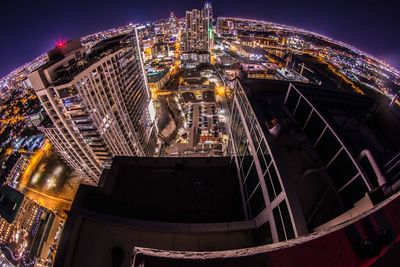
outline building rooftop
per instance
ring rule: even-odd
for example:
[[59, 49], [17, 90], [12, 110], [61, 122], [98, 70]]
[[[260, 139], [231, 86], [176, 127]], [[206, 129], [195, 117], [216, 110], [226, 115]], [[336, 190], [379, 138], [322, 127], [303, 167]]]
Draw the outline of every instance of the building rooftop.
[[1, 218], [5, 219], [7, 222], [11, 224], [14, 220], [18, 212], [24, 198], [23, 194], [8, 186], [3, 186], [0, 191], [0, 214]]
[[[367, 112], [373, 101], [368, 97], [329, 90], [318, 86], [299, 84], [294, 86], [307, 97], [299, 101], [293, 88], [290, 97], [286, 100], [289, 84], [288, 82], [243, 80], [243, 87], [264, 132], [268, 138], [277, 161], [281, 162], [287, 177], [294, 183], [308, 226], [310, 230], [325, 222], [329, 221], [343, 212], [352, 208], [357, 202], [363, 198], [368, 190], [377, 186], [375, 174], [367, 176], [361, 171], [363, 167], [358, 159], [360, 151], [354, 150], [354, 143], [349, 145], [343, 125], [338, 124], [336, 119], [331, 112], [336, 109], [341, 114], [347, 114], [347, 120], [353, 119], [350, 111], [368, 116]], [[275, 125], [279, 125], [279, 133], [272, 137], [270, 131]], [[366, 142], [362, 142], [362, 149], [372, 149], [373, 147]], [[329, 103], [320, 101], [326, 97], [326, 101], [334, 99], [338, 106]], [[354, 129], [354, 136], [359, 136], [360, 128]], [[315, 209], [316, 203], [323, 199], [324, 203], [318, 203], [318, 213]], [[315, 110], [305, 101], [314, 103]], [[329, 130], [324, 130], [326, 124]], [[322, 115], [321, 119], [317, 113]], [[349, 181], [354, 181], [351, 185]]]
[[[257, 80], [247, 79], [241, 81], [245, 92], [250, 102], [269, 144], [282, 176], [289, 180], [294, 186], [310, 232], [316, 227], [334, 218], [345, 211], [337, 197], [335, 192], [331, 187], [329, 180], [329, 175], [322, 169], [319, 171], [309, 171], [318, 169], [322, 166], [319, 155], [312, 145], [307, 136], [304, 132], [290, 116], [284, 104], [285, 97], [289, 84], [288, 82], [265, 80]], [[275, 122], [279, 122], [280, 128], [279, 134], [275, 137], [271, 135], [269, 129], [272, 128]], [[324, 202], [318, 203], [324, 194]]]
[[200, 71], [196, 70], [185, 70], [182, 75], [183, 77], [183, 79], [201, 79], [201, 75]]
[[265, 55], [266, 53], [265, 49], [254, 47], [246, 46], [242, 46], [242, 49], [246, 52], [250, 54], [259, 55]]
[[78, 190], [63, 233], [57, 254], [55, 266], [86, 266], [90, 263], [99, 266], [111, 266], [113, 247], [119, 247], [126, 253], [125, 266], [130, 263], [129, 254], [134, 246], [145, 246], [163, 249], [190, 250], [205, 251], [248, 247], [256, 244], [251, 230], [256, 224], [252, 221], [244, 221], [236, 169], [229, 158], [140, 158], [116, 157], [109, 171], [104, 171], [98, 187], [81, 185]]
[[[82, 188], [77, 197], [76, 203], [89, 209], [94, 209], [105, 213], [132, 218], [158, 221], [195, 223], [232, 221], [242, 219], [242, 214], [240, 210], [240, 196], [236, 182], [236, 171], [226, 158], [215, 160], [204, 159], [190, 160], [139, 158], [128, 158], [118, 157], [113, 161], [113, 165], [104, 183], [103, 191], [107, 193], [106, 199], [104, 194], [89, 196], [95, 200], [94, 202], [81, 199], [79, 195], [84, 195], [85, 190], [92, 190]], [[105, 201], [102, 205], [98, 203]]]
[[263, 65], [259, 64], [246, 64], [242, 63], [241, 66], [242, 67], [244, 71], [259, 71], [266, 70], [266, 69]]
[[[123, 46], [122, 40], [128, 35], [126, 34], [121, 35], [106, 39], [99, 42], [91, 48], [89, 53], [75, 57], [75, 59], [68, 61], [68, 65], [61, 65], [55, 69], [52, 75], [52, 79], [55, 85], [66, 83], [72, 80], [73, 78], [84, 70], [92, 65], [103, 57], [107, 54], [115, 52]], [[60, 55], [60, 56], [49, 62], [45, 65], [39, 68], [43, 70], [53, 65], [63, 59], [64, 59], [64, 55]]]
[[[388, 106], [383, 106], [376, 100], [370, 97], [301, 83], [295, 83], [296, 90], [304, 95], [306, 100], [296, 97], [298, 93], [293, 91], [285, 104], [289, 82], [279, 81], [242, 80], [243, 87], [264, 132], [270, 139], [271, 146], [276, 150], [274, 154], [277, 159], [281, 161], [288, 175], [295, 183], [301, 204], [310, 230], [327, 220], [354, 206], [356, 202], [363, 198], [370, 188], [378, 187], [376, 175], [368, 164], [359, 158], [360, 152], [366, 149], [371, 151], [377, 160], [378, 164], [390, 183], [395, 183], [399, 177], [395, 171], [393, 175], [386, 172], [386, 166], [389, 160], [399, 153], [398, 141], [394, 136], [399, 134], [398, 129], [399, 122], [394, 113], [388, 110]], [[326, 204], [318, 204], [321, 209], [319, 215], [314, 212], [314, 201], [321, 198], [323, 194]], [[275, 137], [271, 137], [270, 130], [278, 122], [281, 132]], [[329, 131], [324, 131], [325, 125], [329, 125]], [[315, 107], [314, 111], [307, 101]], [[317, 111], [323, 119], [318, 118]]]
[[160, 81], [163, 77], [169, 73], [169, 68], [166, 68], [161, 71], [158, 71], [147, 73], [147, 78], [149, 83], [155, 83]]

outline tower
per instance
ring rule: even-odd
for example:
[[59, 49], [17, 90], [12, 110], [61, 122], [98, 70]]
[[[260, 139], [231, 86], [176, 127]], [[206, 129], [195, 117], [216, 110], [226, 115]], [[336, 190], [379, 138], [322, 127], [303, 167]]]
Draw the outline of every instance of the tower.
[[211, 4], [207, 2], [202, 10], [194, 9], [190, 11], [186, 11], [186, 22], [184, 39], [183, 50], [188, 52], [197, 51], [209, 51], [212, 47], [213, 41], [212, 43], [213, 35], [212, 31], [213, 21], [213, 10]]
[[45, 110], [51, 119], [51, 123], [39, 127], [44, 133], [64, 160], [82, 177], [85, 183], [96, 184], [103, 168], [109, 167], [113, 157], [117, 155], [144, 156], [152, 156], [157, 139], [156, 129], [152, 115], [152, 104], [140, 56], [136, 32], [131, 33], [110, 38], [99, 42], [89, 50], [84, 49], [79, 41], [73, 41], [60, 45], [48, 53], [50, 61], [45, 65], [30, 74], [29, 79]]

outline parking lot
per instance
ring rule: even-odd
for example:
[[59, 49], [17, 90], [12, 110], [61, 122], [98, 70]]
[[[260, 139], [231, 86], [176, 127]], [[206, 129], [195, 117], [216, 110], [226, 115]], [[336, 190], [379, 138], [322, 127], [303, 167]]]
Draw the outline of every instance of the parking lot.
[[218, 107], [217, 109], [215, 103], [201, 103], [197, 104], [191, 104], [187, 113], [187, 128], [196, 127], [194, 128], [199, 128], [203, 130], [212, 130], [218, 128], [219, 120], [217, 113], [219, 109]]

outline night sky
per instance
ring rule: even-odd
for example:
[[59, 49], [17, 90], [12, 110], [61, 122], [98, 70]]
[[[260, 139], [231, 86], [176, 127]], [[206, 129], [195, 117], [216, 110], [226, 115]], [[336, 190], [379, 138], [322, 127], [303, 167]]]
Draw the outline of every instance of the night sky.
[[[57, 40], [68, 40], [123, 24], [148, 21], [168, 17], [171, 10], [179, 17], [184, 15], [185, 10], [203, 7], [205, 1], [183, 0], [152, 0], [146, 1], [124, 0], [78, 0], [60, 1], [38, 0], [2, 0], [0, 17], [1, 27], [0, 58], [0, 77], [4, 76], [17, 67], [31, 60], [54, 46]], [[332, 1], [318, 0], [247, 0], [243, 1], [235, 0], [215, 0], [211, 1], [214, 8], [214, 16], [226, 16], [261, 19], [294, 26], [314, 31], [345, 42], [370, 53], [400, 69], [400, 34], [398, 28], [400, 24], [400, 1], [392, 0], [336, 0]]]

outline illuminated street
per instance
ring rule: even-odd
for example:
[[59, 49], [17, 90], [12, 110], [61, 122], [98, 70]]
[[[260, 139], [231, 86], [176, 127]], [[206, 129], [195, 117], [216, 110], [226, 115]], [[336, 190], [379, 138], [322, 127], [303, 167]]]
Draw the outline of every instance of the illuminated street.
[[70, 170], [61, 159], [60, 159], [50, 149], [37, 164], [29, 179], [28, 180], [24, 190], [28, 197], [50, 210], [56, 211], [60, 214], [69, 209], [75, 193], [79, 184], [79, 180], [78, 177], [72, 175]]
[[50, 210], [54, 211], [63, 216], [64, 212], [69, 209], [75, 193], [79, 184], [79, 180], [77, 176], [72, 174], [71, 170], [65, 164], [54, 152], [50, 143], [46, 140], [40, 149], [32, 155], [19, 181], [19, 190], [25, 193], [31, 199]]

